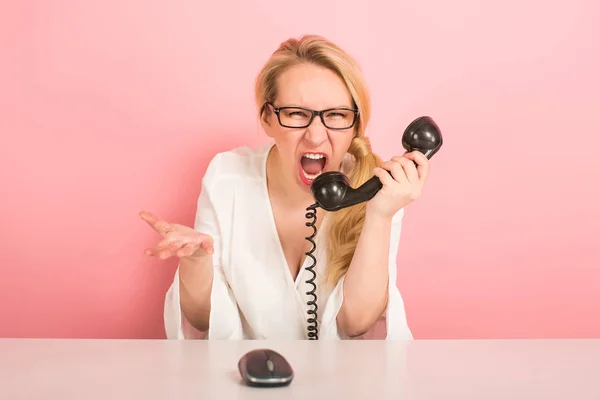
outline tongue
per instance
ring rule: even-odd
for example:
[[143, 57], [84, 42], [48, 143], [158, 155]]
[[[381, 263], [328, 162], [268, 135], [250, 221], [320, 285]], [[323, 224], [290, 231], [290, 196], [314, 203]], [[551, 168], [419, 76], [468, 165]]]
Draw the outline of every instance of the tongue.
[[306, 157], [302, 157], [301, 161], [302, 167], [307, 174], [313, 175], [319, 172], [323, 169], [325, 163], [325, 159], [324, 158], [318, 159], [311, 159]]

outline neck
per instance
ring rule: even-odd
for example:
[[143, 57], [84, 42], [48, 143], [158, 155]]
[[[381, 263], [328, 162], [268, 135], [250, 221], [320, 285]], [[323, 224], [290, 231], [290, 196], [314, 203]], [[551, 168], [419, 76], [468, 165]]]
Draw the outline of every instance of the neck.
[[267, 167], [266, 172], [269, 192], [271, 196], [276, 196], [284, 201], [292, 207], [301, 207], [305, 208], [314, 203], [314, 200], [309, 190], [302, 190], [293, 179], [284, 175], [283, 170], [280, 166], [281, 165], [278, 151], [276, 146], [274, 145], [267, 158]]

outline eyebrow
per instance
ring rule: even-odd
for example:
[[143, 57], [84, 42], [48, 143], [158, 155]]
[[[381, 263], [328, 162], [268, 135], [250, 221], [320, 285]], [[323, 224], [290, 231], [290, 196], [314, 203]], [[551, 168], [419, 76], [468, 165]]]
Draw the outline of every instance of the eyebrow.
[[[313, 110], [315, 109], [308, 106], [296, 103], [283, 103], [283, 102], [277, 107], [296, 107], [309, 109]], [[343, 104], [345, 105], [339, 105], [322, 108], [322, 110], [325, 110], [339, 108], [345, 108], [352, 109], [356, 108], [351, 105]]]

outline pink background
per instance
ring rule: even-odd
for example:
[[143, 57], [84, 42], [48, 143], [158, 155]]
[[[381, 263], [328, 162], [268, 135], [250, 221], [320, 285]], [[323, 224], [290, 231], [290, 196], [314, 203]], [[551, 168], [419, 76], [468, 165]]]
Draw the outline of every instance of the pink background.
[[137, 215], [144, 208], [177, 222], [192, 224], [201, 177], [213, 153], [243, 144], [258, 144], [266, 140], [254, 116], [253, 81], [261, 65], [282, 40], [305, 33], [319, 33], [339, 43], [360, 61], [369, 82], [375, 107], [370, 132], [374, 148], [385, 158], [401, 152], [401, 132], [414, 117], [431, 114], [443, 129], [446, 145], [432, 161], [432, 173], [424, 197], [407, 209], [399, 255], [399, 284], [405, 298], [410, 325], [418, 338], [600, 337], [600, 217], [599, 186], [600, 108], [600, 5], [592, 0], [520, 1], [431, 0], [418, 2], [332, 1], [277, 2], [261, 0], [195, 1], [36, 1], [4, 2], [0, 26], [0, 130], [2, 139], [0, 163], [0, 233], [0, 337], [164, 337], [162, 322], [163, 295], [171, 281], [177, 260], [159, 261], [145, 257], [142, 250], [158, 237]]

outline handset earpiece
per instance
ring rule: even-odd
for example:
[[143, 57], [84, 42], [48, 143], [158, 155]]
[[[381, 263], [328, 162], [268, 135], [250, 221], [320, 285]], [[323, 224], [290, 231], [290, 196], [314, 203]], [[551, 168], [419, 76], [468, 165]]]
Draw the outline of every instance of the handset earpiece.
[[[381, 188], [382, 184], [378, 177], [374, 176], [358, 188], [351, 188], [347, 176], [337, 171], [329, 171], [318, 176], [311, 185], [311, 191], [317, 205], [327, 211], [335, 211], [372, 199]], [[443, 139], [439, 128], [431, 117], [424, 116], [416, 119], [407, 126], [402, 138], [402, 145], [409, 152], [417, 150], [421, 152], [429, 159], [438, 152], [443, 143]]]
[[430, 160], [439, 150], [443, 143], [443, 138], [440, 130], [438, 126], [432, 118], [427, 116], [416, 118], [406, 129], [402, 138], [402, 146], [409, 152], [417, 150], [421, 152]]

